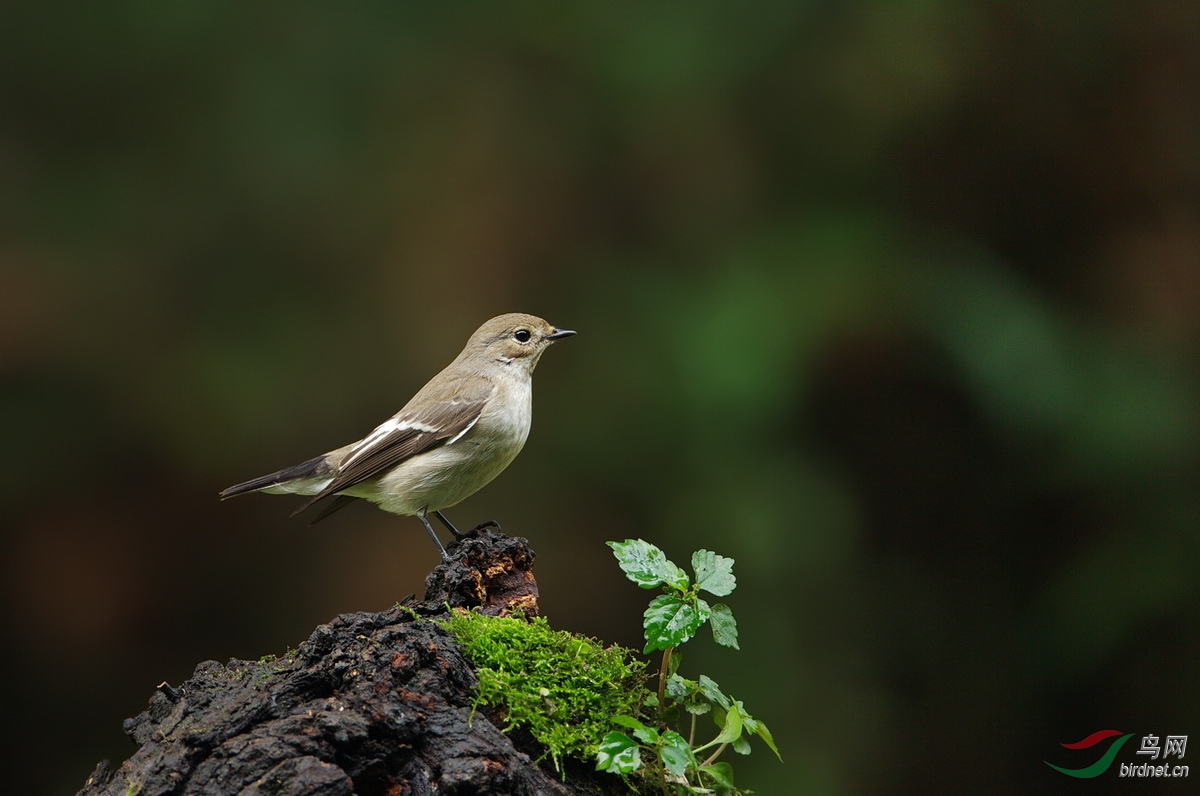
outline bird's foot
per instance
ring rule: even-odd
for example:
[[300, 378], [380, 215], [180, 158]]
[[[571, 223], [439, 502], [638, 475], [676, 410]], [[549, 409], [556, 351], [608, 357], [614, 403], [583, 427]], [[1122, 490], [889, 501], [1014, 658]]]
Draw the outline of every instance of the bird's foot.
[[472, 532], [477, 533], [488, 529], [492, 529], [498, 532], [502, 531], [500, 523], [494, 520], [488, 520], [477, 525]]
[[487, 529], [493, 529], [497, 531], [501, 531], [501, 526], [497, 521], [493, 520], [486, 521], [478, 525], [470, 531], [465, 533], [459, 531], [445, 516], [441, 511], [432, 512], [439, 520], [452, 534], [456, 542]]

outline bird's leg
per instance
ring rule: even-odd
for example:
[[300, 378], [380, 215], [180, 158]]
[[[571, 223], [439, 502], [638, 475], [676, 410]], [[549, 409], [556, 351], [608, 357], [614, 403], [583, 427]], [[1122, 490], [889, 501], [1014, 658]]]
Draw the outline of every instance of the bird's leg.
[[[441, 542], [436, 533], [428, 521], [424, 509], [417, 514], [418, 518], [422, 523], [429, 536], [439, 550], [442, 562], [446, 563], [450, 561], [450, 557]], [[440, 512], [434, 512], [441, 518], [443, 522], [446, 522], [445, 518], [440, 516]], [[450, 527], [453, 531], [453, 527], [446, 523]]]
[[461, 540], [465, 535], [457, 530], [457, 529], [446, 517], [440, 510], [433, 511], [433, 513], [448, 530], [452, 533], [456, 540]]

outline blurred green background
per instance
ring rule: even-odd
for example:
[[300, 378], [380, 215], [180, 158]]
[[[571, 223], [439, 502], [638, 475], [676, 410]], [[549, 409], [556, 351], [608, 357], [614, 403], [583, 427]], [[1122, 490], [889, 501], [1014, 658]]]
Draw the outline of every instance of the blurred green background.
[[480, 321], [505, 311], [533, 312], [580, 334], [548, 352], [538, 371], [536, 424], [524, 454], [494, 483], [449, 513], [462, 526], [494, 517], [537, 549], [543, 611], [555, 625], [638, 647], [645, 594], [623, 579], [603, 541], [642, 536], [682, 563], [700, 546], [734, 557], [742, 652], [719, 649], [702, 635], [683, 669], [712, 676], [773, 728], [785, 762], [761, 748], [734, 763], [741, 784], [764, 794], [1105, 793], [1124, 789], [1115, 773], [1076, 782], [1047, 768], [1091, 763], [1059, 747], [1103, 728], [1150, 735], [1200, 733], [1200, 541], [1200, 4], [1189, 2], [970, 3], [256, 4], [172, 1], [66, 5], [13, 2], [0, 6], [0, 504], [4, 602], [0, 700], [12, 793], [73, 793], [102, 756], [120, 762], [134, 750], [120, 728], [164, 679], [178, 685], [199, 661], [281, 653], [340, 612], [383, 609], [421, 586], [437, 558], [417, 522], [358, 506], [310, 528], [285, 497], [217, 502], [218, 489], [361, 437], [454, 356]]

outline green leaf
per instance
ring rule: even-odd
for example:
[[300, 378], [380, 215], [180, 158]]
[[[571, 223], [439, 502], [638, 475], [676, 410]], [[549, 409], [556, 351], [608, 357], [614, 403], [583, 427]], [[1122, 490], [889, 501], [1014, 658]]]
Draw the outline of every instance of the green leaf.
[[751, 747], [748, 739], [743, 734], [733, 741], [732, 746], [733, 750], [738, 754], [747, 755], [751, 753]]
[[619, 715], [611, 718], [612, 722], [621, 726], [632, 729], [636, 729], [645, 727], [644, 723], [633, 717], [625, 715]]
[[696, 604], [692, 604], [673, 595], [664, 594], [654, 598], [644, 613], [644, 624], [646, 643], [644, 653], [676, 646], [689, 640], [708, 617], [711, 611], [703, 601], [697, 600]]
[[596, 770], [603, 770], [618, 774], [629, 774], [637, 770], [640, 766], [640, 747], [633, 739], [623, 733], [615, 731], [607, 734], [601, 742], [597, 758]]
[[632, 717], [621, 715], [612, 718], [612, 722], [630, 729], [635, 737], [642, 742], [650, 744], [657, 742], [659, 735], [658, 731], [646, 725]]
[[688, 768], [695, 765], [695, 760], [690, 746], [684, 737], [677, 732], [668, 730], [662, 734], [662, 745], [659, 750], [659, 756], [668, 772], [677, 777], [682, 776]]
[[725, 743], [732, 743], [738, 739], [741, 735], [743, 726], [741, 709], [738, 709], [741, 703], [737, 703], [734, 707], [726, 711], [722, 729], [720, 733], [709, 745], [713, 745]]
[[778, 759], [782, 762], [782, 758], [774, 740], [770, 732], [763, 721], [756, 721], [757, 726], [756, 733], [768, 746], [776, 755]]
[[697, 587], [717, 596], [725, 596], [731, 593], [736, 587], [736, 579], [731, 572], [734, 560], [706, 550], [699, 550], [692, 555], [692, 566], [696, 574], [696, 582]]
[[645, 541], [639, 539], [606, 543], [612, 548], [621, 568], [632, 581], [642, 588], [650, 589], [663, 583], [682, 591], [688, 589], [688, 579], [686, 573], [667, 558], [661, 549]]
[[696, 683], [676, 674], [671, 674], [668, 678], [665, 690], [666, 696], [675, 701], [679, 701], [684, 699], [696, 689]]
[[720, 762], [709, 766], [701, 767], [699, 770], [710, 778], [714, 784], [722, 788], [731, 789], [734, 787], [732, 768], [730, 764], [724, 762]]
[[667, 670], [669, 676], [674, 676], [678, 670], [682, 660], [682, 652], [676, 648], [669, 654]]
[[705, 675], [700, 675], [697, 681], [697, 684], [702, 694], [711, 702], [715, 705], [727, 710], [733, 706], [732, 700], [722, 692], [717, 683]]
[[737, 624], [729, 607], [723, 604], [717, 604], [711, 607], [711, 627], [714, 639], [718, 644], [735, 649], [740, 649], [737, 638]]

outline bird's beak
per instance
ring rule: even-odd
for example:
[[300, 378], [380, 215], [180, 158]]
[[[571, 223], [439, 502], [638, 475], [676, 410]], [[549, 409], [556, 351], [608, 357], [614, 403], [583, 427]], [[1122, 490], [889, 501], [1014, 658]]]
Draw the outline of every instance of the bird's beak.
[[568, 330], [555, 328], [552, 333], [548, 334], [545, 339], [553, 341], [571, 336], [577, 333], [573, 330]]

